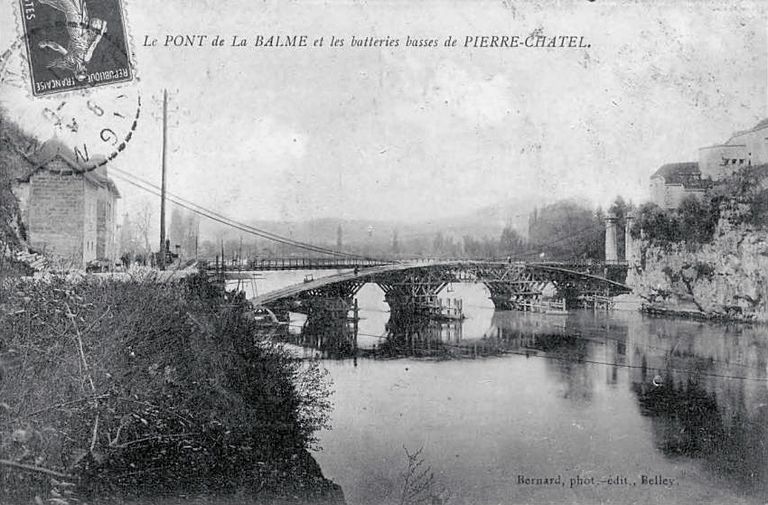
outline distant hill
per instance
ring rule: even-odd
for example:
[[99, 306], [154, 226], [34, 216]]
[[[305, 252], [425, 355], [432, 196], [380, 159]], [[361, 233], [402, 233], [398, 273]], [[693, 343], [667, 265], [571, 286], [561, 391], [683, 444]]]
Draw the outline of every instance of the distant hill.
[[[489, 238], [498, 239], [505, 226], [510, 226], [526, 238], [528, 230], [528, 218], [535, 206], [543, 204], [541, 199], [525, 198], [510, 203], [488, 206], [468, 214], [431, 220], [423, 220], [412, 222], [356, 219], [322, 218], [304, 221], [266, 221], [256, 220], [246, 222], [251, 226], [300, 241], [336, 249], [338, 228], [342, 228], [342, 245], [345, 250], [360, 252], [391, 251], [395, 233], [405, 249], [428, 249], [438, 233], [459, 243], [465, 235], [477, 239]], [[238, 240], [242, 236], [244, 243], [251, 243], [256, 239], [258, 248], [274, 246], [265, 240], [260, 240], [218, 223], [202, 220], [200, 229], [201, 241], [209, 240], [214, 242]]]

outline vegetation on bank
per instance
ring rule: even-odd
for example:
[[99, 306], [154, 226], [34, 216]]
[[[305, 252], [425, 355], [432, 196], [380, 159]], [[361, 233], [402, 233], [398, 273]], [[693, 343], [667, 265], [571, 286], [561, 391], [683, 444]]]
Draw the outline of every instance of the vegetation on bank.
[[768, 321], [768, 193], [763, 182], [768, 174], [768, 166], [749, 166], [716, 183], [704, 196], [685, 199], [677, 210], [663, 210], [651, 204], [641, 205], [633, 233], [639, 240], [639, 256], [626, 281], [635, 288], [636, 293], [654, 302], [647, 310], [660, 313], [671, 313], [721, 319]]
[[702, 196], [690, 196], [683, 200], [678, 209], [665, 210], [652, 203], [643, 204], [638, 209], [632, 232], [634, 237], [645, 239], [651, 245], [661, 247], [684, 243], [692, 247], [712, 242], [717, 232], [726, 228], [741, 227], [754, 230], [765, 229], [768, 224], [768, 192], [763, 183], [768, 175], [768, 165], [745, 167], [728, 177], [716, 182], [714, 186]]
[[26, 239], [26, 233], [21, 218], [18, 202], [12, 188], [15, 178], [21, 175], [26, 163], [22, 157], [22, 151], [34, 143], [33, 139], [24, 133], [13, 123], [6, 118], [6, 113], [0, 108], [0, 257], [4, 257], [6, 253], [19, 249], [20, 241]]
[[61, 504], [106, 495], [242, 492], [257, 495], [337, 501], [342, 499], [337, 487], [324, 479], [307, 450], [316, 442], [315, 433], [328, 422], [331, 407], [329, 382], [316, 363], [296, 360], [279, 347], [259, 338], [244, 296], [226, 291], [200, 275], [174, 285], [155, 282], [151, 277], [126, 281], [85, 278], [76, 283], [58, 277], [36, 280], [6, 277], [0, 285], [0, 467], [0, 494], [16, 504], [55, 499]]

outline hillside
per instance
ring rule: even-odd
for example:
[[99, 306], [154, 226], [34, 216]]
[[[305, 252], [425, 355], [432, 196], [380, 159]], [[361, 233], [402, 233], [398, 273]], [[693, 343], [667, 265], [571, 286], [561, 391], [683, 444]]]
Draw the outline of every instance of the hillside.
[[[342, 245], [345, 250], [362, 251], [390, 251], [395, 233], [405, 253], [409, 250], [427, 253], [438, 233], [457, 242], [467, 235], [473, 239], [492, 238], [497, 239], [506, 225], [510, 226], [523, 236], [527, 236], [529, 215], [536, 204], [541, 204], [541, 200], [526, 198], [511, 203], [488, 206], [469, 214], [437, 219], [418, 218], [412, 222], [352, 219], [326, 218], [295, 222], [281, 221], [248, 221], [249, 225], [296, 240], [336, 248], [339, 225], [342, 233]], [[242, 234], [245, 243], [252, 242], [252, 238], [226, 226], [204, 220], [201, 224], [200, 232], [202, 239], [217, 242], [238, 241]], [[264, 240], [260, 240], [257, 247], [276, 247]]]

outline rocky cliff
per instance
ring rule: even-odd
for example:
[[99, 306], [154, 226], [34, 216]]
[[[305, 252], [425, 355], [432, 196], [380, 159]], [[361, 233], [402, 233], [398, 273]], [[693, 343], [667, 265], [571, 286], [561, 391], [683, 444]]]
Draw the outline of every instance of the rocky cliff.
[[626, 282], [635, 288], [635, 293], [663, 308], [720, 316], [768, 321], [768, 232], [742, 227], [720, 227], [711, 243], [693, 246], [683, 243], [656, 245], [641, 241], [637, 256], [633, 260]]

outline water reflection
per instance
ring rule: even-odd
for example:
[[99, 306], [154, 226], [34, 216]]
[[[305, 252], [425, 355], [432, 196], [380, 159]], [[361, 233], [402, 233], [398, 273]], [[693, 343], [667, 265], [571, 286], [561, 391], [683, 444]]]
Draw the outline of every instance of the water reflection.
[[[326, 475], [341, 485], [350, 504], [396, 503], [404, 460], [401, 446], [422, 447], [439, 480], [453, 491], [452, 503], [764, 503], [768, 493], [768, 335], [766, 328], [647, 318], [635, 313], [572, 311], [568, 316], [494, 311], [482, 289], [452, 294], [463, 297], [468, 319], [462, 322], [415, 319], [392, 320], [380, 289], [366, 285], [358, 294], [360, 313], [293, 315], [291, 326], [280, 330], [279, 338], [301, 348], [306, 356], [322, 357], [335, 382], [333, 429], [320, 434], [324, 450], [315, 455]], [[641, 475], [663, 475], [676, 480], [675, 486], [586, 486], [560, 489], [518, 485], [517, 475], [543, 476], [555, 473], [567, 477], [578, 474], [601, 478], [619, 474], [639, 483]]]
[[643, 415], [652, 418], [655, 446], [669, 457], [683, 456], [702, 460], [706, 468], [732, 480], [746, 493], [766, 495], [768, 479], [768, 415], [766, 387], [766, 341], [764, 328], [745, 327], [696, 323], [683, 324], [661, 319], [649, 319], [632, 334], [632, 359], [638, 366], [633, 369], [631, 387], [637, 398]]
[[[466, 323], [422, 320], [389, 320], [377, 330], [368, 327], [364, 333], [347, 319], [324, 326], [308, 317], [302, 332], [287, 339], [335, 361], [325, 362], [336, 382], [334, 429], [321, 437], [326, 450], [317, 456], [327, 474], [343, 486], [351, 503], [395, 502], [398, 452], [372, 441], [380, 438], [396, 449], [409, 442], [412, 447], [431, 442], [439, 474], [451, 484], [459, 502], [476, 503], [533, 501], [579, 503], [626, 500], [628, 490], [607, 487], [554, 492], [550, 489], [521, 487], [515, 483], [515, 472], [551, 473], [587, 469], [591, 475], [600, 476], [618, 472], [636, 481], [640, 473], [662, 472], [683, 484], [637, 495], [647, 503], [756, 502], [768, 495], [768, 390], [766, 379], [768, 351], [763, 329], [644, 318], [637, 314], [575, 312], [565, 316], [491, 311], [474, 315], [473, 327], [482, 319], [486, 330], [467, 332]], [[375, 496], [371, 474], [390, 483], [386, 496]], [[382, 422], [399, 412], [409, 412], [408, 423]], [[477, 441], [478, 436], [487, 436], [507, 452]], [[477, 381], [491, 376], [493, 387], [477, 388]], [[531, 445], [531, 440], [557, 440], [554, 446], [546, 442]], [[369, 472], [358, 476], [357, 464]], [[448, 452], [465, 455], [448, 459]], [[434, 408], [444, 415], [435, 419]], [[463, 397], [461, 404], [450, 398]]]

